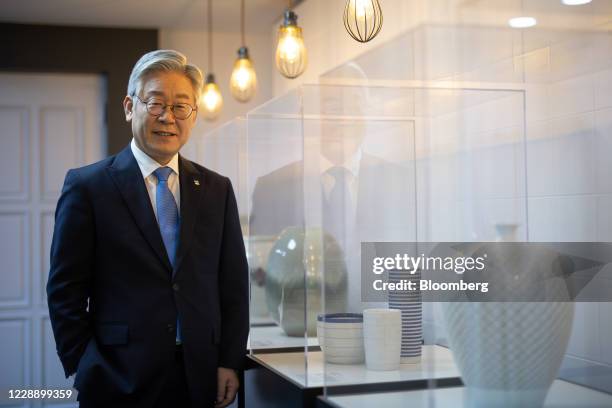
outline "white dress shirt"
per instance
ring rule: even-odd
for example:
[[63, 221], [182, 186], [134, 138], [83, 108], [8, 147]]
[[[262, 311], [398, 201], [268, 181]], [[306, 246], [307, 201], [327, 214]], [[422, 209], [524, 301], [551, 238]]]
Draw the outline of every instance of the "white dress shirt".
[[[158, 182], [157, 177], [152, 173], [160, 167], [164, 167], [141, 150], [136, 144], [134, 139], [132, 139], [130, 147], [135, 158], [142, 173], [149, 196], [156, 218], [158, 222], [156, 200], [156, 190]], [[168, 186], [175, 200], [179, 214], [180, 216], [180, 189], [179, 178], [178, 153], [173, 156], [168, 164], [164, 165], [173, 169], [168, 178]], [[181, 344], [180, 323], [177, 317], [177, 322], [176, 345]]]
[[336, 240], [343, 248], [346, 254], [351, 251], [352, 239], [354, 240], [354, 227], [356, 220], [357, 202], [359, 183], [359, 170], [362, 153], [360, 149], [341, 164], [334, 164], [325, 157], [321, 155], [319, 164], [319, 168], [324, 199], [328, 201], [337, 179], [330, 172], [331, 168], [340, 167], [346, 170], [346, 179], [349, 197], [346, 197], [342, 208], [336, 207], [328, 209], [321, 207], [322, 211], [330, 211], [332, 212], [322, 215], [322, 222], [325, 218], [335, 220], [336, 227], [329, 225], [322, 225], [326, 228], [332, 228], [332, 231], [327, 231], [333, 234]]
[[[130, 147], [135, 158], [142, 173], [149, 196], [156, 218], [157, 220], [156, 194], [156, 190], [158, 182], [157, 178], [153, 173], [154, 171], [163, 166], [157, 162], [141, 150], [136, 144], [134, 139], [132, 139]], [[169, 167], [173, 170], [168, 179], [168, 186], [175, 199], [179, 213], [180, 215], [180, 192], [179, 175], [178, 154], [177, 152], [166, 166]]]

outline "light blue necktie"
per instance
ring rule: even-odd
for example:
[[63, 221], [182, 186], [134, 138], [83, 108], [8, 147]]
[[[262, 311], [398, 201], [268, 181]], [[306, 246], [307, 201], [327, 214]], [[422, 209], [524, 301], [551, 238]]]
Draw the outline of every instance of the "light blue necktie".
[[[171, 264], [174, 269], [180, 220], [177, 205], [173, 195], [168, 186], [168, 179], [172, 171], [170, 167], [161, 167], [153, 172], [157, 178], [158, 182], [156, 190], [156, 202], [158, 223], [165, 248]], [[179, 320], [177, 318], [177, 329], [176, 342], [179, 343], [181, 339], [180, 334]]]

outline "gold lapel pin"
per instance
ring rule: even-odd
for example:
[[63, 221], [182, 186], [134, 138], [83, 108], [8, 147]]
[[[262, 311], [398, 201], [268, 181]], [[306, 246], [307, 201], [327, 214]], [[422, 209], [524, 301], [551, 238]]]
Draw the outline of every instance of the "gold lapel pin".
[[200, 181], [198, 180], [192, 180], [194, 181], [194, 185], [199, 186], [200, 185]]

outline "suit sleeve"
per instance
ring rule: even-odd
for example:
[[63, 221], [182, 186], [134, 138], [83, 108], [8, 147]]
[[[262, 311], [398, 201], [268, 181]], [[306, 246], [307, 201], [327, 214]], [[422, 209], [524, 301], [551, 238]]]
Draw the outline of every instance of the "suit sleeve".
[[219, 278], [221, 310], [221, 330], [220, 357], [219, 366], [238, 370], [242, 369], [243, 363], [246, 353], [246, 346], [249, 329], [249, 310], [248, 267], [236, 201], [231, 184], [228, 178], [227, 183], [228, 188], [226, 202], [223, 236], [222, 240]]
[[80, 358], [92, 335], [92, 331], [87, 307], [92, 273], [92, 261], [94, 253], [94, 220], [91, 206], [74, 170], [70, 170], [67, 174], [55, 214], [55, 224], [50, 256], [50, 268], [47, 286], [47, 295], [50, 318], [56, 343], [57, 350], [67, 378], [76, 371]]

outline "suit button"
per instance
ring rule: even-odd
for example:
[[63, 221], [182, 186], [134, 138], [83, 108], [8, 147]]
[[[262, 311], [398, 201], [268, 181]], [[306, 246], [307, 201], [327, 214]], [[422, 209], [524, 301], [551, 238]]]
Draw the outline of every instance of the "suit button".
[[173, 290], [177, 292], [180, 290], [180, 287], [178, 283], [174, 283], [172, 286]]
[[168, 324], [167, 326], [167, 330], [169, 333], [173, 333], [174, 331], [174, 325], [172, 324]]

